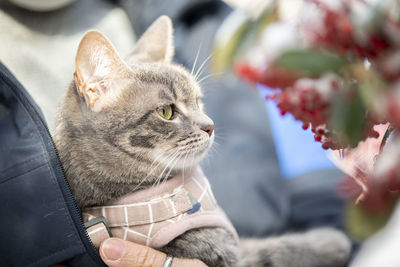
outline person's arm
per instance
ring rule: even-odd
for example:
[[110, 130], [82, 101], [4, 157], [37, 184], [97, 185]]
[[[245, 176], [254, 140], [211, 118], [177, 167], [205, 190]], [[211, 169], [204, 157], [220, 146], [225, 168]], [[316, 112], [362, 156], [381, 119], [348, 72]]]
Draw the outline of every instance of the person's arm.
[[[105, 240], [100, 247], [100, 256], [107, 265], [111, 267], [147, 267], [153, 266], [154, 267], [163, 267], [167, 257], [165, 253], [156, 250], [145, 246], [115, 238], [111, 238]], [[188, 259], [174, 258], [170, 267], [207, 267], [204, 263], [195, 259]]]

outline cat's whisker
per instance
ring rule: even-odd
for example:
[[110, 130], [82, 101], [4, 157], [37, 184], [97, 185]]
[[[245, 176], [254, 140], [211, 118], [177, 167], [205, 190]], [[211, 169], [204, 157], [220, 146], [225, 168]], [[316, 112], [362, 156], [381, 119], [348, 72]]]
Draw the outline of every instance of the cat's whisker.
[[177, 159], [179, 159], [179, 151], [176, 151], [176, 153], [172, 159], [170, 161], [165, 167], [165, 168], [162, 173], [161, 172], [160, 179], [158, 181], [159, 184], [160, 182], [164, 181], [165, 177], [163, 174], [165, 170], [166, 171], [168, 168], [168, 171], [166, 175], [168, 176], [170, 172], [169, 172], [174, 165]]
[[195, 57], [194, 63], [191, 70], [191, 75], [193, 75], [193, 73], [194, 69], [195, 69], [199, 54], [200, 50], [201, 50], [202, 42], [201, 42], [199, 46], [198, 50]]
[[219, 134], [215, 135], [214, 140], [215, 143], [215, 140], [221, 140], [225, 139], [225, 135], [226, 136], [224, 132], [219, 132], [217, 133]]
[[219, 142], [215, 140], [216, 138], [214, 139], [213, 144], [214, 145], [220, 146], [222, 144], [219, 143], [217, 143]]
[[215, 163], [215, 158], [217, 158], [220, 153], [218, 151], [214, 150], [215, 151], [210, 151], [207, 153], [207, 157], [204, 158], [209, 158], [210, 163], [209, 166], [213, 166], [217, 165]]
[[185, 166], [186, 160], [189, 154], [187, 152], [185, 156], [183, 163], [182, 174], [183, 183], [185, 180]]
[[192, 168], [194, 163], [195, 157], [195, 152], [192, 152], [191, 157], [192, 155], [191, 160], [190, 168], [191, 166]]
[[202, 73], [203, 72], [201, 72], [206, 63], [210, 60], [213, 54], [210, 54], [203, 62], [200, 66], [195, 75], [194, 76], [195, 80], [197, 81], [197, 80]]
[[[147, 179], [157, 168], [163, 161], [164, 160], [160, 160], [156, 166], [152, 168], [152, 167], [156, 161], [165, 155], [165, 154], [161, 152], [153, 161], [149, 168], [150, 170], [150, 171], [146, 176], [146, 177], [142, 179], [138, 185], [136, 186], [134, 190], [136, 190], [143, 182], [147, 180]], [[166, 156], [167, 159], [172, 156], [175, 152], [171, 152], [170, 154]]]
[[[142, 179], [139, 183], [133, 190], [134, 191], [136, 191], [140, 186], [141, 184], [142, 186], [143, 182], [147, 180], [147, 179], [156, 168], [160, 165], [162, 161], [159, 161], [157, 165], [153, 168], [152, 167], [157, 160], [161, 157], [164, 156], [164, 153], [161, 152], [153, 161], [149, 168], [150, 168], [150, 172], [146, 175], [146, 177]], [[174, 153], [169, 154], [171, 155]], [[132, 166], [134, 164], [133, 162]]]
[[204, 81], [209, 78], [212, 77], [213, 77], [223, 74], [223, 72], [218, 72], [220, 73], [212, 73], [201, 78], [198, 82], [199, 84], [203, 81]]
[[[161, 152], [153, 161], [149, 168], [151, 169], [151, 170], [148, 175], [150, 175], [162, 162], [163, 161], [158, 159], [163, 158], [161, 157], [165, 156], [165, 153]], [[158, 160], [158, 164], [153, 168], [152, 168], [155, 162], [157, 162]], [[171, 153], [164, 158], [166, 158], [170, 157], [173, 153], [173, 152]]]
[[[158, 160], [163, 156], [164, 156], [164, 154], [162, 151], [153, 161], [149, 168], [151, 169], [154, 163]], [[160, 165], [162, 161], [158, 161], [160, 162], [155, 166], [156, 167], [152, 169], [150, 173], [157, 167], [158, 167], [159, 163]], [[173, 154], [171, 153], [168, 157]]]
[[[173, 155], [172, 159], [169, 161], [159, 176], [156, 180], [156, 185], [158, 185], [158, 184], [162, 178], [164, 173], [170, 165], [179, 154], [180, 150], [177, 150]], [[154, 184], [153, 185], [154, 187]]]
[[219, 153], [218, 148], [217, 150], [218, 146], [217, 145], [219, 144], [215, 143], [214, 145], [209, 148], [209, 152], [214, 152]]
[[170, 175], [172, 171], [178, 163], [182, 158], [182, 154], [180, 153], [178, 157], [177, 157], [175, 161], [170, 168], [169, 171], [165, 177], [168, 178]]
[[162, 184], [166, 184], [165, 183], [170, 175], [172, 170], [173, 170], [176, 164], [178, 163], [182, 156], [180, 155], [171, 166], [169, 169], [168, 173], [166, 175], [163, 180]]
[[[176, 151], [172, 151], [174, 152], [170, 153], [168, 157], [166, 157], [166, 163], [167, 161], [166, 167], [167, 167], [172, 157], [172, 160], [177, 152]], [[152, 186], [154, 186], [158, 184], [160, 179], [161, 179], [162, 175], [162, 173], [154, 180], [156, 181], [154, 181]], [[164, 168], [163, 172], [165, 170]]]
[[194, 167], [195, 166], [194, 162], [195, 164], [196, 156], [196, 152], [193, 152], [192, 154], [193, 158], [192, 156], [192, 162], [191, 166]]
[[210, 149], [219, 149], [222, 145], [218, 142], [214, 140], [212, 146], [211, 145]]

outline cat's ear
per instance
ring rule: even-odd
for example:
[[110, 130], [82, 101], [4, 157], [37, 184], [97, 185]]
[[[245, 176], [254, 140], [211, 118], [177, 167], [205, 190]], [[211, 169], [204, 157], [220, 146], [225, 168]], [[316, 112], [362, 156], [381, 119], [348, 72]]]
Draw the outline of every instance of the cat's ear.
[[152, 23], [149, 27], [143, 34], [136, 44], [132, 53], [128, 56], [126, 60], [129, 66], [139, 62], [171, 62], [174, 54], [173, 35], [173, 30], [172, 23], [170, 18], [166, 16], [160, 16], [156, 21]]
[[99, 111], [111, 103], [116, 100], [125, 85], [126, 78], [130, 70], [126, 63], [121, 59], [108, 39], [100, 32], [92, 30], [86, 33], [79, 45], [75, 61], [76, 72], [74, 74], [76, 85], [79, 93], [84, 99], [90, 109], [94, 111]]

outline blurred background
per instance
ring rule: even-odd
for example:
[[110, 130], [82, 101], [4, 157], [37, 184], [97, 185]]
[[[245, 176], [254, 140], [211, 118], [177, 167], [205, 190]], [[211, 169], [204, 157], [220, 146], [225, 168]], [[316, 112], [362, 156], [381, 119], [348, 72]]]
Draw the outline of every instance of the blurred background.
[[[114, 0], [35, 0], [0, 0], [0, 59], [21, 82], [41, 108], [51, 129], [53, 128], [57, 104], [71, 81], [73, 76], [76, 49], [83, 34], [90, 29], [98, 29], [110, 39], [122, 57], [128, 54], [133, 47], [136, 40], [159, 15], [168, 15], [174, 23], [175, 55], [174, 61], [191, 70], [198, 53], [197, 67], [204, 65], [200, 78], [205, 95], [205, 104], [208, 115], [214, 120], [216, 136], [214, 147], [202, 164], [203, 168], [211, 183], [217, 199], [232, 221], [241, 236], [262, 236], [280, 234], [287, 231], [304, 230], [318, 226], [330, 226], [345, 229], [345, 208], [347, 202], [336, 195], [336, 188], [343, 175], [327, 158], [320, 146], [315, 143], [311, 132], [301, 130], [301, 124], [288, 115], [282, 117], [273, 102], [265, 102], [266, 91], [241, 81], [231, 72], [224, 70], [216, 75], [212, 73], [211, 58], [216, 53], [217, 35], [221, 35], [221, 25], [236, 23], [231, 17], [235, 10], [223, 1], [211, 0]], [[285, 16], [289, 18], [298, 11], [299, 0], [282, 1]], [[264, 6], [268, 1], [254, 1], [256, 5]]]

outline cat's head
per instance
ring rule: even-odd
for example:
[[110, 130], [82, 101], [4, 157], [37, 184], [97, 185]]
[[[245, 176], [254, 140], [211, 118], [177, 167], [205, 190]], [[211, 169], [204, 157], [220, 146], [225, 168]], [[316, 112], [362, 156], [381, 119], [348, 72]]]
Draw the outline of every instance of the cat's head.
[[74, 154], [85, 154], [84, 158], [91, 162], [85, 164], [85, 168], [104, 168], [105, 175], [111, 177], [117, 175], [118, 171], [128, 176], [129, 173], [141, 173], [142, 178], [146, 173], [153, 173], [147, 177], [165, 177], [172, 167], [173, 172], [198, 163], [212, 144], [214, 136], [212, 120], [204, 113], [201, 101], [202, 95], [201, 88], [192, 75], [182, 67], [172, 63], [173, 52], [172, 23], [168, 17], [163, 16], [154, 22], [141, 37], [135, 46], [132, 53], [123, 61], [107, 38], [98, 31], [89, 31], [83, 38], [79, 46], [76, 57], [75, 87], [67, 96], [62, 107], [60, 124], [64, 125], [63, 129], [69, 137], [69, 144], [65, 144], [64, 149], [75, 150]]

